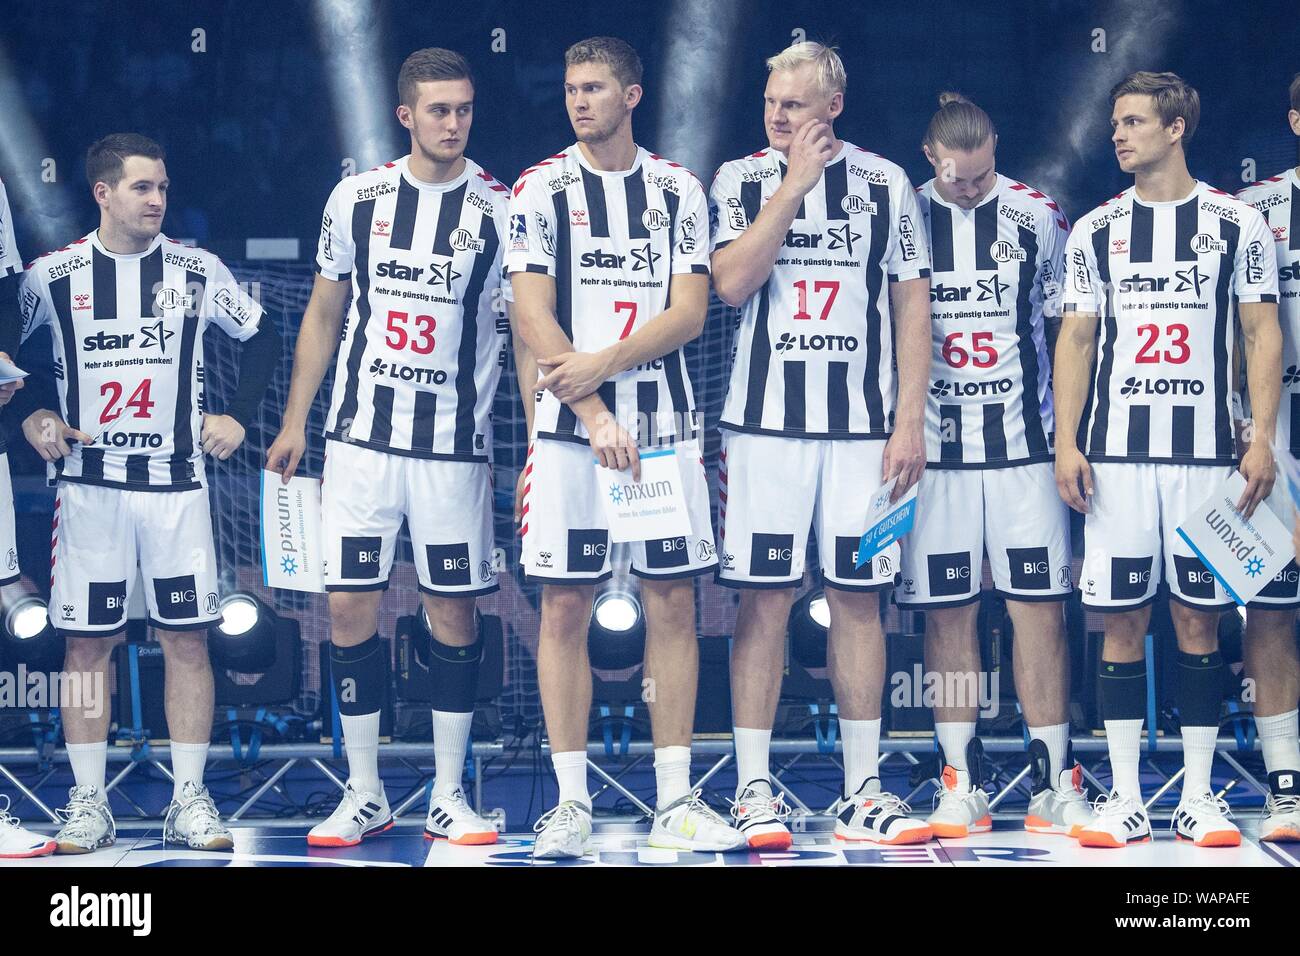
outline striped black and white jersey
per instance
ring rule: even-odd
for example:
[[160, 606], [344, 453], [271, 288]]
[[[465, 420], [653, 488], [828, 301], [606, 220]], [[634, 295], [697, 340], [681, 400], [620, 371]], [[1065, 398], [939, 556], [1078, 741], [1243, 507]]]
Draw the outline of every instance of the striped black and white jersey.
[[202, 487], [206, 481], [200, 434], [204, 407], [204, 331], [210, 323], [242, 343], [256, 334], [263, 310], [214, 253], [184, 245], [159, 234], [143, 253], [126, 255], [108, 252], [94, 232], [66, 247], [37, 259], [25, 273], [20, 302], [26, 338], [43, 323], [51, 325], [56, 379], [64, 421], [95, 439], [92, 445], [71, 444], [71, 454], [50, 465], [50, 478], [131, 490], [172, 491]]
[[[7, 194], [3, 181], [0, 181], [0, 278], [13, 275], [20, 275], [23, 271], [23, 263], [18, 249], [12, 215], [8, 202]], [[7, 452], [7, 440], [3, 430], [0, 430], [0, 454]], [[17, 323], [21, 321], [18, 315], [0, 316], [0, 321]]]
[[0, 277], [23, 273], [23, 264], [18, 249], [13, 220], [4, 183], [0, 180]]
[[[512, 192], [506, 265], [510, 272], [536, 272], [556, 279], [556, 321], [578, 352], [597, 352], [627, 337], [668, 308], [673, 275], [709, 273], [707, 206], [702, 186], [689, 170], [639, 147], [630, 170], [605, 172], [591, 167], [577, 144], [523, 171]], [[597, 389], [608, 409], [641, 446], [695, 438], [698, 433], [697, 413], [681, 347], [646, 364], [617, 374]], [[535, 436], [586, 443], [588, 433], [571, 408], [546, 391], [536, 394]]]
[[[901, 167], [845, 141], [817, 184], [804, 198], [766, 283], [743, 305], [736, 332], [731, 377], [719, 427], [735, 431], [820, 439], [884, 439], [892, 432], [895, 400], [890, 283], [929, 275], [929, 255], [916, 194]], [[710, 193], [714, 248], [720, 250], [743, 233], [781, 184], [786, 164], [778, 150], [766, 149], [720, 167]]]
[[1237, 329], [1236, 302], [1277, 301], [1278, 277], [1272, 236], [1262, 216], [1249, 205], [1198, 181], [1188, 198], [1167, 203], [1138, 200], [1133, 187], [1098, 207], [1076, 224], [1067, 243], [1063, 311], [1096, 314], [1101, 321], [1093, 381], [1080, 425], [1079, 446], [1091, 460], [1192, 464], [1231, 464], [1236, 461], [1231, 397], [1230, 360]]
[[1294, 168], [1286, 172], [1254, 184], [1238, 193], [1238, 198], [1250, 204], [1263, 215], [1271, 231], [1277, 264], [1279, 292], [1279, 319], [1283, 338], [1282, 391], [1277, 421], [1276, 441], [1279, 446], [1289, 449], [1294, 456], [1300, 456], [1300, 180]]
[[930, 241], [931, 273], [932, 366], [926, 413], [927, 461], [935, 468], [981, 468], [1051, 461], [1054, 423], [1045, 317], [1059, 317], [1063, 254], [1070, 227], [1051, 197], [999, 174], [989, 194], [972, 210], [944, 202], [931, 180], [917, 190]]
[[507, 356], [509, 287], [503, 284], [502, 255], [508, 188], [466, 157], [463, 173], [446, 183], [424, 183], [411, 175], [408, 156], [338, 182], [325, 208], [316, 258], [317, 272], [331, 280], [351, 280], [353, 298], [341, 335], [325, 438], [394, 454], [434, 460], [489, 461], [492, 447], [491, 406]]

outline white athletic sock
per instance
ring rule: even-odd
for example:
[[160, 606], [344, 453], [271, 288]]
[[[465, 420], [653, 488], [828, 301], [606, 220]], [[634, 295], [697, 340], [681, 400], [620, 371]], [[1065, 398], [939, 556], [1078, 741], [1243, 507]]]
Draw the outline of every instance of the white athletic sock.
[[1104, 721], [1105, 730], [1112, 773], [1112, 789], [1120, 794], [1142, 803], [1139, 777], [1142, 719], [1117, 719]]
[[878, 776], [879, 746], [881, 719], [867, 720], [852, 720], [840, 717], [838, 722], [842, 739], [845, 779], [845, 796], [854, 796], [869, 778]]
[[451, 712], [432, 710], [432, 728], [435, 759], [435, 778], [432, 792], [436, 795], [450, 794], [461, 786], [464, 767], [474, 712]]
[[1070, 739], [1069, 734], [1069, 722], [1041, 727], [1027, 727], [1031, 740], [1040, 740], [1048, 750], [1050, 766], [1049, 776], [1052, 789], [1057, 789], [1063, 771], [1072, 770], [1066, 763]]
[[964, 721], [942, 722], [936, 721], [934, 725], [937, 739], [943, 750], [946, 764], [959, 771], [968, 771], [967, 758], [967, 749], [975, 735], [976, 723], [972, 721]]
[[737, 794], [743, 788], [757, 780], [768, 784], [768, 792], [771, 793], [769, 755], [772, 729], [756, 729], [736, 727], [733, 730], [737, 770]]
[[1184, 798], [1206, 793], [1211, 791], [1211, 770], [1218, 734], [1218, 727], [1200, 726], [1184, 726], [1181, 731], [1184, 759], [1185, 773], [1182, 785], [1182, 794]]
[[97, 789], [102, 799], [106, 798], [105, 789], [107, 750], [107, 741], [79, 744], [68, 743], [66, 747], [76, 785], [81, 786], [92, 786]]
[[371, 793], [379, 793], [382, 787], [378, 771], [378, 742], [380, 722], [380, 712], [363, 715], [340, 715], [349, 770], [349, 779], [354, 789]]
[[657, 789], [657, 804], [659, 809], [665, 808], [674, 802], [690, 793], [690, 775], [691, 754], [690, 747], [677, 745], [654, 749], [654, 765]]
[[591, 801], [587, 781], [586, 751], [571, 751], [567, 752], [552, 753], [552, 761], [559, 787], [559, 793], [557, 804], [567, 801], [576, 801], [591, 809]]
[[1300, 722], [1297, 709], [1281, 714], [1254, 718], [1267, 772], [1290, 771], [1300, 771]]
[[180, 800], [186, 782], [193, 782], [197, 787], [202, 785], [209, 747], [209, 743], [180, 743], [173, 740], [170, 744], [170, 752], [174, 784], [173, 800]]

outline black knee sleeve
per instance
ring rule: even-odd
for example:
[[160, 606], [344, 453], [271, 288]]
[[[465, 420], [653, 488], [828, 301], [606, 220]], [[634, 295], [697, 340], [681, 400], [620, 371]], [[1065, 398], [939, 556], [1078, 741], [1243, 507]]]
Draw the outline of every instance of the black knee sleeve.
[[340, 714], [348, 716], [359, 716], [380, 712], [384, 700], [386, 667], [383, 656], [388, 652], [387, 644], [376, 634], [361, 644], [353, 647], [330, 646], [331, 673]]
[[1100, 708], [1102, 720], [1121, 720], [1142, 719], [1146, 718], [1147, 700], [1146, 665], [1145, 659], [1129, 663], [1118, 663], [1101, 660], [1098, 671]]

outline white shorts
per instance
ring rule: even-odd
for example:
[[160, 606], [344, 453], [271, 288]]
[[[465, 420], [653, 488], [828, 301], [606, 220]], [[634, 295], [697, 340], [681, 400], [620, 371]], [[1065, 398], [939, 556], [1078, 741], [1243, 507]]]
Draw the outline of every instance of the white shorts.
[[[612, 576], [608, 522], [597, 488], [593, 453], [587, 444], [536, 438], [529, 447], [523, 509], [521, 563], [529, 579], [545, 583], [598, 583]], [[717, 563], [711, 520], [707, 477], [697, 441], [676, 443], [684, 493], [692, 531], [690, 535], [628, 543], [632, 575], [650, 579], [676, 579], [712, 572]]]
[[880, 486], [885, 441], [804, 439], [724, 431], [720, 466], [721, 584], [742, 588], [786, 588], [797, 584], [803, 579], [809, 530], [815, 531], [820, 556], [823, 585], [848, 591], [873, 591], [891, 587], [900, 562], [897, 542], [857, 569], [857, 547], [866, 524], [870, 493]]
[[200, 630], [219, 620], [218, 581], [207, 490], [202, 488], [179, 491], [134, 491], [63, 481], [57, 488], [53, 520], [50, 619], [53, 626], [68, 636], [92, 637], [113, 635], [124, 627], [139, 564], [150, 626], [177, 631]]
[[326, 591], [386, 590], [403, 519], [407, 521], [420, 590], [434, 595], [459, 596], [487, 595], [498, 589], [494, 544], [491, 472], [488, 463], [421, 459], [393, 454], [332, 440], [327, 445], [322, 490], [323, 573]]
[[[1300, 607], [1300, 572], [1294, 559], [1286, 565], [1246, 606], [1250, 609], [1273, 610], [1294, 610]], [[1292, 528], [1296, 520], [1294, 509], [1285, 479], [1279, 471], [1273, 489], [1263, 505], [1270, 508], [1286, 528]]]
[[0, 452], [0, 586], [16, 582], [21, 576], [18, 560], [16, 538], [16, 521], [11, 477], [7, 452]]
[[1080, 581], [1085, 609], [1103, 612], [1135, 610], [1152, 602], [1162, 578], [1167, 584], [1171, 598], [1193, 608], [1212, 611], [1229, 609], [1234, 606], [1224, 589], [1175, 530], [1235, 469], [1230, 466], [1102, 462], [1092, 464], [1094, 491], [1085, 520], [1085, 552]]
[[910, 609], [935, 609], [958, 606], [979, 600], [983, 558], [986, 551], [993, 574], [995, 593], [1007, 599], [1021, 601], [1063, 600], [1073, 591], [1068, 511], [1057, 490], [1053, 463], [1037, 463], [985, 469], [926, 469], [919, 484], [915, 525], [902, 541], [902, 583], [894, 598], [899, 607]]

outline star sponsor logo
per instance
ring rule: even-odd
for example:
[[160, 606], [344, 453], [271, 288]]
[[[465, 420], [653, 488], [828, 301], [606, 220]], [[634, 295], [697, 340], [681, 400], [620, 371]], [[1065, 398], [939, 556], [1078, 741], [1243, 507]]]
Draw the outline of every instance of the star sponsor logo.
[[644, 246], [631, 248], [631, 253], [633, 260], [633, 271], [648, 271], [651, 276], [655, 274], [654, 269], [655, 263], [663, 256], [653, 251], [651, 244], [647, 242]]
[[431, 263], [429, 267], [430, 271], [429, 285], [442, 285], [449, 294], [453, 291], [453, 285], [456, 280], [462, 277], [462, 274], [454, 270], [452, 260], [448, 259], [444, 264]]
[[1010, 288], [1009, 284], [1001, 281], [999, 276], [995, 274], [987, 279], [977, 281], [977, 286], [979, 290], [978, 301], [995, 301], [997, 305], [1002, 305], [1002, 295]]
[[850, 257], [853, 253], [853, 243], [861, 238], [861, 234], [853, 231], [849, 222], [837, 227], [830, 227], [826, 230], [830, 240], [827, 249], [832, 250], [844, 249]]
[[160, 321], [151, 326], [144, 326], [140, 328], [140, 332], [143, 337], [140, 347], [147, 348], [157, 347], [161, 353], [165, 354], [167, 341], [175, 336], [175, 332], [165, 327], [164, 323]]
[[1195, 264], [1187, 269], [1176, 271], [1175, 276], [1177, 283], [1174, 292], [1180, 292], [1193, 291], [1196, 296], [1200, 296], [1203, 284], [1210, 278], [1205, 274], [1200, 272]]

